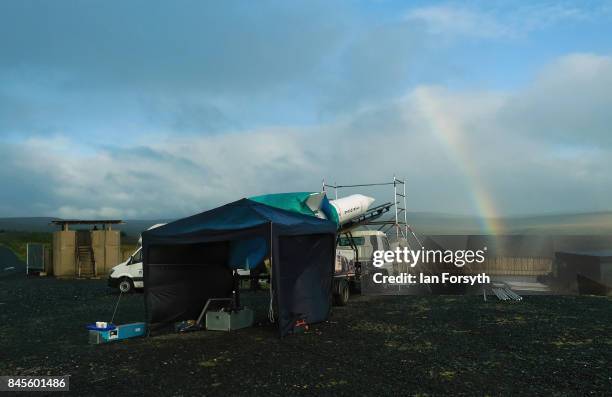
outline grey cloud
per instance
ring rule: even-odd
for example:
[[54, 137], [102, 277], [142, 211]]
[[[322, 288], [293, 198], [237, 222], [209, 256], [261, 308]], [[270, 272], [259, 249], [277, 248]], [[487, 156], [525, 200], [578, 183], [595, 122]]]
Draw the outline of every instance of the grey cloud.
[[547, 67], [527, 90], [510, 99], [508, 105], [499, 116], [502, 122], [516, 133], [528, 133], [535, 137], [567, 144], [590, 146], [612, 145], [612, 135], [609, 130], [612, 123], [612, 114], [610, 110], [612, 103], [612, 57], [587, 54], [574, 54], [562, 58]]
[[[207, 3], [192, 1], [165, 3], [141, 1], [121, 2], [23, 2], [2, 3], [0, 14], [0, 44], [4, 50], [0, 66], [11, 68], [33, 64], [40, 73], [57, 70], [66, 74], [64, 89], [81, 89], [80, 85], [105, 90], [114, 85], [118, 87], [160, 90], [177, 89], [185, 90], [202, 89], [212, 92], [251, 92], [258, 89], [266, 90], [313, 75], [321, 61], [332, 51], [341, 31], [341, 24], [331, 14], [326, 2], [310, 2], [290, 5], [280, 2], [240, 3], [236, 2]], [[336, 4], [335, 11], [349, 12]]]
[[[554, 63], [530, 85], [514, 92], [453, 91], [441, 87], [423, 86], [410, 91], [399, 100], [387, 101], [349, 113], [331, 122], [304, 127], [263, 127], [242, 132], [145, 139], [137, 144], [83, 148], [72, 138], [40, 138], [5, 146], [0, 183], [12, 189], [3, 196], [2, 215], [24, 215], [111, 214], [122, 217], [148, 218], [186, 215], [249, 195], [285, 191], [318, 190], [323, 176], [330, 182], [350, 183], [388, 180], [394, 174], [408, 179], [410, 210], [452, 213], [473, 213], [479, 211], [473, 197], [476, 185], [491, 196], [503, 214], [548, 212], [609, 210], [612, 199], [612, 150], [598, 128], [602, 121], [600, 111], [610, 100], [605, 91], [594, 88], [597, 95], [579, 97], [586, 102], [576, 110], [574, 101], [566, 98], [576, 93], [560, 89], [554, 101], [541, 92], [568, 82], [607, 83], [612, 70], [596, 66], [608, 58], [592, 56], [579, 68], [567, 69], [564, 62], [572, 56]], [[572, 128], [589, 139], [590, 146], [577, 145], [568, 137], [563, 114], [580, 114]], [[559, 122], [541, 125], [533, 115], [546, 114], [552, 106], [560, 116]], [[379, 189], [373, 191], [379, 202], [391, 200], [389, 190]]]
[[412, 63], [418, 58], [420, 34], [404, 21], [365, 15], [354, 4], [322, 2], [230, 2], [210, 3], [183, 1], [169, 3], [133, 2], [39, 2], [27, 1], [0, 4], [0, 47], [4, 48], [0, 62], [0, 96], [0, 108], [18, 108], [23, 117], [18, 120], [10, 115], [0, 123], [0, 132], [30, 135], [50, 132], [78, 136], [97, 128], [110, 135], [130, 129], [133, 125], [176, 133], [208, 133], [283, 122], [282, 113], [288, 113], [286, 120], [334, 120], [338, 112], [350, 112], [356, 107], [398, 94], [406, 89]]

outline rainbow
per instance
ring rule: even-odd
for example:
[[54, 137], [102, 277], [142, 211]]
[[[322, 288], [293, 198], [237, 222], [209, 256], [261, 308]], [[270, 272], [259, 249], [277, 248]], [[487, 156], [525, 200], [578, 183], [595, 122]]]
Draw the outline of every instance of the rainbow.
[[462, 129], [458, 122], [447, 116], [447, 110], [442, 107], [439, 101], [434, 98], [429, 90], [419, 90], [418, 95], [421, 109], [432, 125], [433, 133], [449, 157], [457, 166], [464, 176], [469, 187], [474, 207], [482, 221], [481, 225], [487, 234], [496, 235], [504, 234], [505, 226], [493, 199], [484, 182], [478, 168], [471, 158], [469, 149], [466, 144], [467, 140], [463, 136]]

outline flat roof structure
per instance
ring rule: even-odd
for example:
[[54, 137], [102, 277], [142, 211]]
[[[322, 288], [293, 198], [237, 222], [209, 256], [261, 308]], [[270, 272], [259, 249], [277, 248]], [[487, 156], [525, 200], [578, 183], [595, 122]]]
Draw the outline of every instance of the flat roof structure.
[[123, 220], [87, 220], [73, 219], [63, 220], [59, 219], [57, 220], [53, 220], [51, 223], [61, 226], [62, 230], [68, 230], [68, 225], [104, 225], [105, 228], [106, 225], [119, 224], [124, 224]]

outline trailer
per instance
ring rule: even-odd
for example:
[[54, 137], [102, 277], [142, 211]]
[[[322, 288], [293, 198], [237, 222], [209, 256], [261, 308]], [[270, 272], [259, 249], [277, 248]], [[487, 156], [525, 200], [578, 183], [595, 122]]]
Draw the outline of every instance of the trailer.
[[[351, 292], [361, 292], [367, 275], [372, 271], [372, 255], [375, 250], [389, 250], [398, 246], [406, 246], [411, 249], [410, 240], [419, 248], [424, 246], [408, 223], [407, 214], [407, 205], [406, 182], [394, 176], [392, 181], [388, 182], [346, 185], [335, 184], [327, 184], [324, 179], [322, 183], [323, 193], [333, 189], [333, 196], [338, 200], [338, 190], [345, 189], [384, 186], [393, 187], [393, 202], [389, 202], [370, 208], [340, 225], [337, 243], [336, 265], [333, 286], [333, 300], [336, 305], [343, 306], [348, 302]], [[387, 276], [397, 274], [400, 270], [397, 263], [390, 263], [375, 270]], [[387, 219], [381, 219], [384, 214], [390, 212], [392, 206], [394, 211], [393, 216]], [[395, 242], [391, 244], [389, 238], [391, 234], [395, 235]]]

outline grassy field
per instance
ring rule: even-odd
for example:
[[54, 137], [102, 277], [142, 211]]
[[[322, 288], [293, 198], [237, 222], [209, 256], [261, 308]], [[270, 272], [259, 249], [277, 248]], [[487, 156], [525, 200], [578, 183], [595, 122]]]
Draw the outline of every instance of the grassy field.
[[[26, 261], [27, 245], [29, 243], [40, 243], [44, 244], [50, 253], [48, 258], [52, 258], [52, 245], [53, 237], [52, 233], [38, 232], [4, 231], [0, 230], [0, 246], [8, 247], [10, 250], [14, 252], [18, 259], [24, 262]], [[127, 242], [121, 245], [121, 261], [125, 260], [134, 252], [137, 247], [135, 238], [130, 238], [122, 237], [122, 240]]]
[[20, 260], [25, 261], [27, 249], [26, 250], [27, 243], [42, 243], [49, 247], [52, 245], [52, 233], [38, 232], [1, 231], [0, 232], [0, 244], [7, 247], [13, 251]]
[[[78, 395], [140, 394], [162, 395], [279, 395], [525, 395], [606, 395], [612, 388], [612, 298], [529, 296], [519, 303], [483, 302], [479, 296], [377, 297], [355, 296], [346, 307], [335, 307], [328, 322], [315, 325], [307, 333], [278, 339], [275, 329], [265, 320], [267, 293], [245, 293], [242, 301], [258, 311], [256, 327], [231, 333], [206, 331], [187, 334], [166, 334], [103, 345], [89, 345], [85, 323], [110, 319], [118, 294], [106, 287], [104, 280], [57, 280], [50, 278], [28, 278], [14, 274], [0, 277], [0, 375], [71, 375], [70, 388]], [[137, 293], [123, 297], [115, 323], [124, 323], [144, 320], [143, 294]]]

